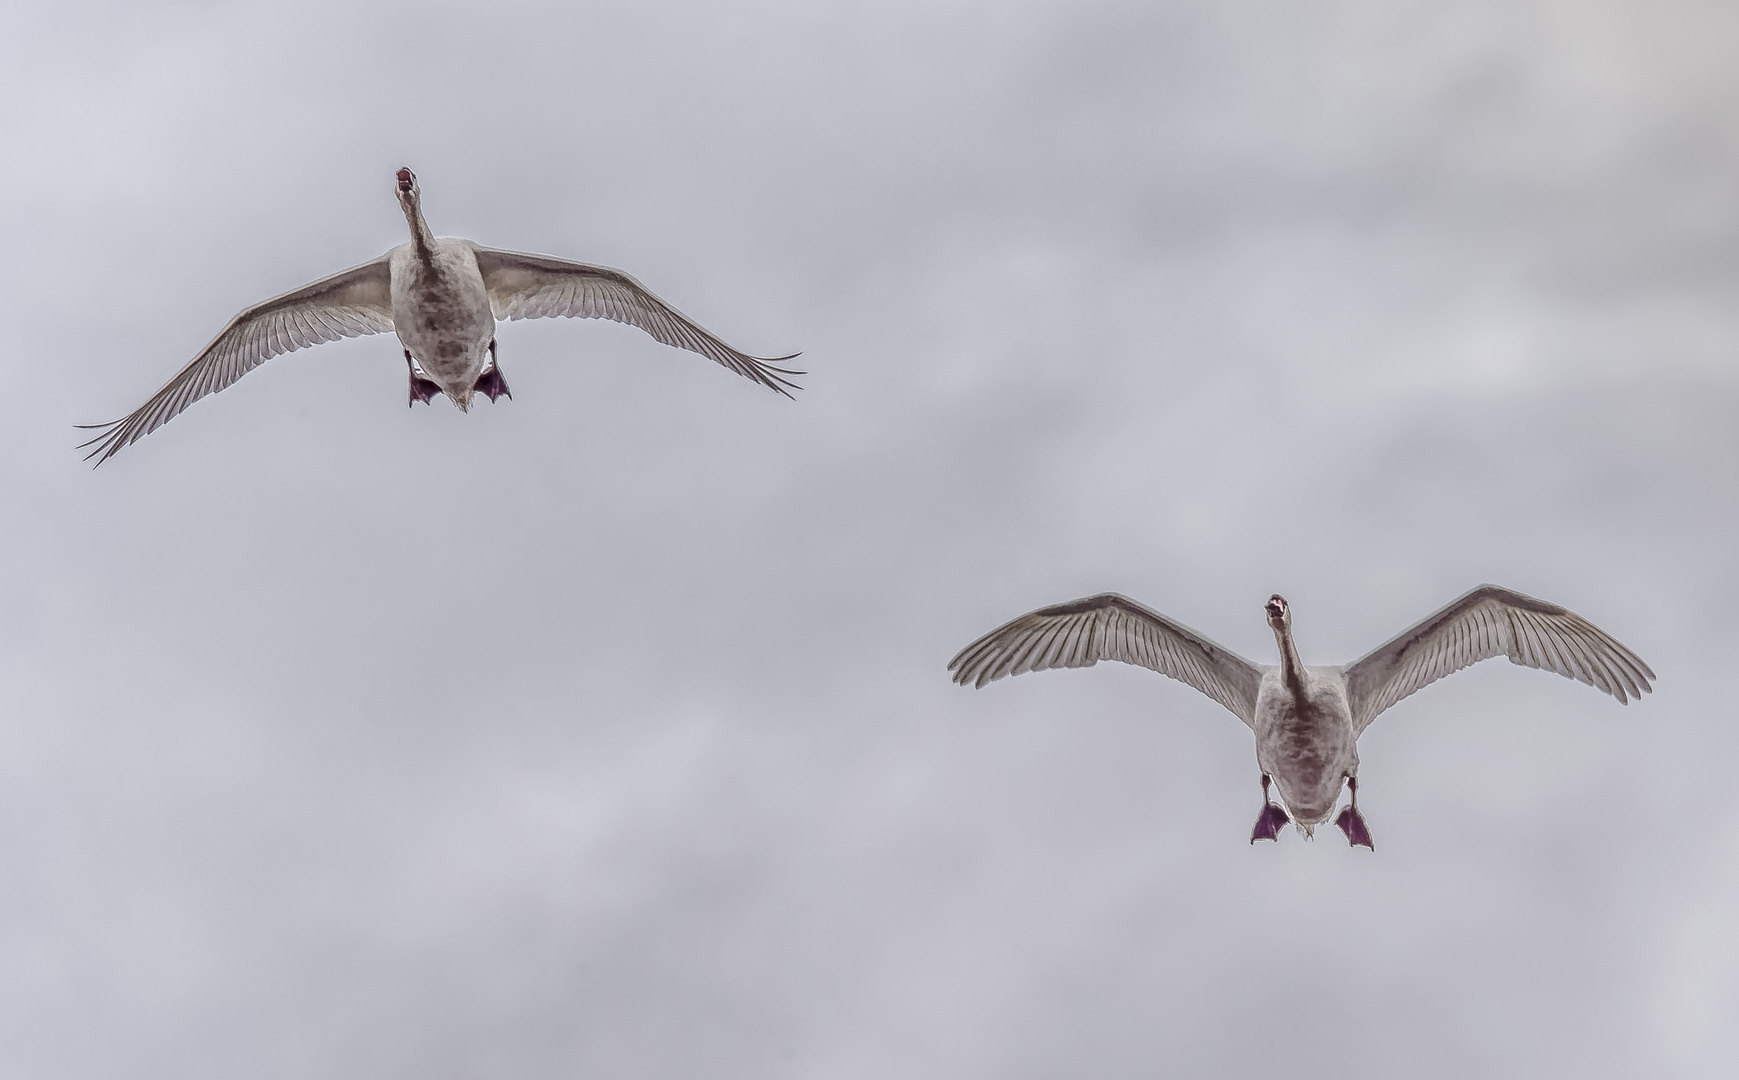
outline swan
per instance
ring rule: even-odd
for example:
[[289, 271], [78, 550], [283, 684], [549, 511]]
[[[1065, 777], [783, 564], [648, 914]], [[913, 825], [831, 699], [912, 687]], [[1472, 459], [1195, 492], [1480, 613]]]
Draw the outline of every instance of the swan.
[[[1612, 695], [1622, 704], [1651, 690], [1654, 673], [1636, 654], [1587, 620], [1565, 608], [1488, 583], [1475, 588], [1349, 666], [1304, 666], [1292, 639], [1290, 606], [1278, 593], [1267, 601], [1264, 614], [1277, 642], [1281, 664], [1260, 667], [1202, 635], [1120, 594], [1106, 593], [1037, 610], [997, 628], [964, 648], [948, 665], [956, 684], [980, 687], [1005, 676], [1055, 668], [1090, 667], [1104, 659], [1140, 665], [1187, 684], [1223, 705], [1254, 732], [1264, 805], [1250, 838], [1272, 840], [1289, 820], [1307, 837], [1333, 813], [1344, 781], [1351, 799], [1335, 820], [1351, 845], [1375, 850], [1367, 824], [1357, 806], [1358, 738], [1380, 713], [1438, 679], [1489, 658], [1506, 655], [1513, 664], [1554, 672]], [[1283, 806], [1269, 798], [1270, 783], [1278, 787]]]
[[623, 271], [540, 255], [487, 248], [462, 238], [434, 237], [423, 217], [419, 183], [409, 167], [396, 172], [396, 192], [412, 239], [378, 258], [253, 306], [239, 313], [200, 353], [143, 405], [117, 422], [79, 426], [99, 433], [85, 443], [98, 466], [123, 448], [156, 430], [200, 398], [224, 389], [274, 356], [341, 338], [396, 331], [409, 370], [410, 405], [443, 393], [464, 412], [479, 392], [493, 401], [510, 393], [496, 358], [495, 321], [553, 316], [609, 319], [638, 327], [662, 343], [696, 352], [789, 398], [797, 385], [785, 377], [805, 374], [777, 366], [799, 354], [765, 360], [738, 351], [676, 310]]

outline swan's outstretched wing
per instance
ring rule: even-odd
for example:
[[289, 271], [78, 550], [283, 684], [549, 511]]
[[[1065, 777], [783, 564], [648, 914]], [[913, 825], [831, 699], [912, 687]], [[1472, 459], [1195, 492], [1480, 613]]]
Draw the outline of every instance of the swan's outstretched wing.
[[500, 250], [472, 245], [497, 319], [552, 317], [602, 318], [638, 327], [662, 343], [701, 354], [746, 377], [789, 397], [798, 385], [783, 377], [805, 373], [775, 366], [800, 354], [763, 359], [739, 352], [662, 300], [631, 276], [619, 270], [539, 255]]
[[1506, 655], [1513, 664], [1555, 672], [1610, 694], [1622, 703], [1651, 690], [1652, 670], [1634, 653], [1592, 623], [1565, 608], [1490, 584], [1473, 590], [1344, 669], [1355, 731], [1361, 732], [1385, 709], [1438, 679], [1489, 658]]
[[80, 447], [94, 447], [86, 457], [96, 457], [98, 466], [118, 451], [162, 426], [198, 399], [222, 390], [274, 356], [324, 342], [393, 330], [388, 259], [384, 256], [255, 305], [241, 312], [189, 363], [142, 406], [121, 420], [104, 424], [79, 426], [100, 432]]
[[1253, 726], [1254, 708], [1262, 672], [1253, 664], [1196, 632], [1119, 594], [1108, 593], [1040, 609], [1015, 619], [965, 647], [948, 665], [956, 683], [981, 686], [1004, 676], [1054, 668], [1090, 667], [1102, 660], [1114, 660], [1146, 667], [1198, 689]]

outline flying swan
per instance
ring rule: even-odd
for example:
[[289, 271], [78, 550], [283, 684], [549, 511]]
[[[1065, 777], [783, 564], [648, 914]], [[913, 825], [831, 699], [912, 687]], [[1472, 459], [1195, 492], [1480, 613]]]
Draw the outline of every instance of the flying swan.
[[[1253, 729], [1264, 798], [1250, 841], [1277, 839], [1278, 828], [1290, 819], [1307, 836], [1333, 813], [1344, 780], [1351, 800], [1334, 821], [1352, 844], [1374, 849], [1366, 822], [1357, 807], [1358, 738], [1381, 712], [1436, 680], [1488, 658], [1506, 655], [1513, 664], [1554, 672], [1613, 695], [1621, 704], [1650, 690], [1654, 673], [1638, 656], [1598, 627], [1565, 608], [1487, 583], [1471, 591], [1349, 666], [1303, 666], [1292, 640], [1290, 606], [1274, 594], [1264, 608], [1281, 656], [1280, 666], [1258, 666], [1192, 630], [1119, 594], [1108, 593], [1040, 609], [1011, 621], [967, 646], [948, 664], [956, 683], [981, 687], [1004, 676], [1055, 668], [1089, 667], [1104, 659], [1140, 665], [1189, 685], [1226, 707]], [[1269, 800], [1270, 782], [1277, 786], [1284, 807]]]
[[736, 350], [676, 310], [623, 271], [550, 257], [487, 248], [464, 239], [433, 236], [422, 215], [418, 182], [409, 168], [396, 173], [396, 190], [412, 239], [381, 257], [243, 310], [184, 368], [136, 411], [112, 423], [81, 426], [99, 433], [85, 444], [97, 465], [164, 424], [204, 396], [224, 389], [274, 356], [342, 338], [397, 331], [409, 372], [410, 405], [443, 393], [465, 412], [475, 394], [512, 397], [496, 359], [495, 321], [554, 316], [607, 319], [636, 326], [664, 344], [696, 352], [789, 398], [797, 385], [785, 377], [804, 374], [777, 366], [798, 354], [764, 360]]

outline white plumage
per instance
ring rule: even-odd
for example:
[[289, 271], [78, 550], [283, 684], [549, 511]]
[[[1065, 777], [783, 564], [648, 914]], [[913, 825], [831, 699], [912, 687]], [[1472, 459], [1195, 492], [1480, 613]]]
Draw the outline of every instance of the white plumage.
[[797, 371], [775, 366], [798, 355], [765, 359], [737, 351], [620, 270], [545, 256], [486, 248], [463, 239], [434, 237], [422, 216], [418, 183], [409, 169], [398, 170], [397, 191], [413, 239], [383, 256], [255, 305], [241, 312], [169, 382], [132, 414], [111, 423], [85, 426], [99, 433], [85, 444], [98, 464], [163, 425], [200, 398], [221, 391], [274, 356], [342, 338], [397, 331], [409, 370], [412, 403], [442, 392], [464, 410], [478, 391], [493, 398], [508, 391], [495, 360], [494, 321], [556, 316], [606, 319], [636, 326], [664, 344], [696, 352], [789, 398]]
[[981, 687], [1004, 676], [1054, 668], [1089, 667], [1104, 659], [1136, 664], [1179, 680], [1220, 703], [1254, 730], [1264, 793], [1273, 780], [1289, 814], [1267, 802], [1251, 839], [1270, 838], [1287, 817], [1307, 832], [1330, 816], [1344, 781], [1352, 792], [1352, 802], [1337, 820], [1352, 842], [1371, 846], [1368, 831], [1356, 807], [1357, 738], [1384, 710], [1434, 681], [1486, 658], [1505, 656], [1518, 665], [1554, 672], [1608, 693], [1622, 703], [1652, 690], [1653, 672], [1638, 656], [1592, 623], [1565, 608], [1494, 585], [1482, 585], [1346, 667], [1306, 667], [1299, 662], [1290, 631], [1291, 611], [1282, 597], [1272, 596], [1266, 610], [1282, 658], [1278, 666], [1259, 666], [1177, 622], [1120, 595], [1109, 593], [1040, 609], [1009, 622], [967, 646], [948, 665], [956, 682]]

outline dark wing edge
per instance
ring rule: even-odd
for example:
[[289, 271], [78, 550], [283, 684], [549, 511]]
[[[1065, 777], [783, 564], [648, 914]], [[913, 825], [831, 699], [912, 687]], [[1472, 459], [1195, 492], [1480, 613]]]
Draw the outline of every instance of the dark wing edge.
[[235, 316], [215, 338], [143, 405], [118, 421], [76, 427], [99, 432], [78, 448], [95, 447], [84, 457], [99, 466], [120, 450], [156, 430], [200, 398], [222, 390], [273, 357], [313, 345], [393, 330], [388, 258], [383, 256], [252, 306]]
[[692, 351], [789, 398], [802, 387], [790, 379], [808, 372], [777, 366], [802, 354], [763, 358], [738, 351], [657, 296], [630, 275], [617, 269], [539, 255], [473, 246], [497, 319], [513, 320], [544, 317], [598, 318], [635, 326], [665, 345]]
[[1356, 732], [1362, 732], [1381, 712], [1433, 682], [1488, 658], [1505, 656], [1516, 665], [1558, 673], [1615, 697], [1622, 704], [1652, 690], [1653, 670], [1632, 651], [1586, 619], [1563, 607], [1488, 583], [1474, 589], [1345, 668], [1349, 700]]
[[1001, 677], [1057, 668], [1091, 667], [1101, 660], [1112, 660], [1144, 667], [1177, 680], [1207, 695], [1253, 727], [1255, 702], [1262, 673], [1254, 664], [1198, 633], [1120, 594], [1106, 593], [1037, 610], [1004, 624], [962, 649], [947, 666], [957, 684], [981, 687]]

